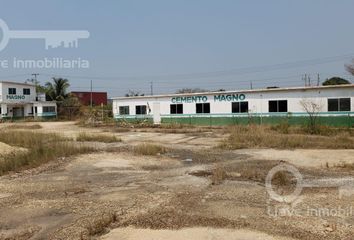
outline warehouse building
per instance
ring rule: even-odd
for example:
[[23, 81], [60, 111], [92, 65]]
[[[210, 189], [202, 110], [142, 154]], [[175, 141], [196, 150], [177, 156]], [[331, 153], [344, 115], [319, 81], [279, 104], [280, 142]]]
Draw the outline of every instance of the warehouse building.
[[57, 106], [56, 102], [50, 101], [46, 101], [44, 94], [37, 94], [35, 85], [31, 84], [4, 81], [0, 81], [0, 119], [16, 119], [30, 117], [51, 118], [57, 116]]
[[75, 91], [74, 91], [70, 93], [74, 95], [79, 99], [79, 100], [81, 104], [85, 105], [86, 106], [90, 106], [92, 101], [92, 105], [94, 106], [107, 105], [108, 100], [107, 99], [107, 92], [87, 92], [79, 91], [81, 92]]
[[354, 84], [346, 85], [302, 87], [259, 89], [250, 90], [232, 91], [211, 92], [184, 94], [173, 94], [149, 96], [121, 97], [113, 98], [113, 112], [114, 116], [117, 121], [148, 121], [156, 124], [165, 123], [175, 123], [205, 125], [219, 125], [256, 123], [257, 124], [272, 124], [286, 121], [291, 124], [304, 124], [308, 119], [309, 115], [317, 115], [321, 124], [336, 126], [354, 126]]

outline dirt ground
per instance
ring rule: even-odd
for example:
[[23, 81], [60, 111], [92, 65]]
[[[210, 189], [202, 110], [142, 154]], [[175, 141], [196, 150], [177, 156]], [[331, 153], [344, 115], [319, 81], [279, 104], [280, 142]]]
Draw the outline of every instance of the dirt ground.
[[[217, 149], [219, 142], [227, 136], [220, 131], [206, 129], [200, 132], [166, 133], [152, 129], [132, 129], [122, 132], [112, 132], [105, 128], [88, 128], [80, 127], [73, 122], [40, 122], [42, 128], [34, 131], [55, 132], [74, 138], [81, 132], [89, 133], [114, 134], [121, 138], [123, 142], [111, 143], [89, 143], [96, 146], [99, 151], [70, 158], [63, 158], [37, 168], [0, 177], [0, 239], [121, 239], [125, 240], [180, 239], [194, 239], [198, 240], [215, 239], [267, 239], [271, 240], [286, 239], [354, 239], [354, 194], [350, 186], [342, 186], [340, 181], [334, 180], [354, 177], [354, 170], [335, 167], [336, 163], [345, 162], [354, 162], [354, 150], [296, 150], [250, 149], [231, 151]], [[291, 204], [279, 203], [271, 199], [265, 186], [265, 177], [271, 168], [281, 163], [290, 163], [297, 167], [306, 180], [325, 180], [330, 184], [304, 188], [299, 199]], [[155, 156], [136, 155], [130, 150], [132, 146], [144, 142], [159, 144], [169, 149], [166, 153]], [[219, 184], [212, 184], [213, 170], [221, 166], [226, 171], [227, 177]], [[0, 150], [3, 152], [10, 147], [0, 144]], [[1, 124], [0, 128], [6, 128], [7, 124]]]

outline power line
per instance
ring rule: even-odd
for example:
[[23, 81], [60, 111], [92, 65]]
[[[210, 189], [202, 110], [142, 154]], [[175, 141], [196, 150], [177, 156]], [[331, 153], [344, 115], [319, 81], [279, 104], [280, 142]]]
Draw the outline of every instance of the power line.
[[318, 58], [314, 59], [289, 62], [282, 63], [270, 65], [256, 66], [216, 71], [210, 72], [188, 73], [175, 74], [157, 75], [135, 76], [117, 76], [113, 77], [83, 76], [72, 76], [57, 74], [42, 74], [45, 75], [50, 76], [54, 75], [64, 77], [70, 77], [78, 79], [85, 79], [110, 80], [116, 81], [119, 80], [152, 80], [150, 79], [159, 80], [168, 80], [166, 79], [175, 80], [203, 78], [213, 77], [230, 76], [239, 75], [251, 73], [255, 73], [271, 71], [293, 68], [323, 64], [327, 63], [340, 61], [344, 59], [349, 59], [354, 57], [354, 53], [350, 54], [328, 57]]

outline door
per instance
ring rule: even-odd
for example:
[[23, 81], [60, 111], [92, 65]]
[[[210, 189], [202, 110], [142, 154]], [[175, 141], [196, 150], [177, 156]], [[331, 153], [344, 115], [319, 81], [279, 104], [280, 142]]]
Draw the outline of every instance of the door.
[[153, 118], [154, 124], [160, 124], [161, 122], [160, 106], [160, 103], [158, 102], [154, 102], [153, 105]]
[[24, 115], [24, 107], [13, 107], [13, 117], [23, 117]]

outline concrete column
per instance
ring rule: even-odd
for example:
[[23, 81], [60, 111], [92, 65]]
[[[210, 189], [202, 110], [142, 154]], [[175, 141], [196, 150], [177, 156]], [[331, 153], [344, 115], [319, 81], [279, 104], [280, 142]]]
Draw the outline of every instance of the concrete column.
[[7, 112], [7, 105], [5, 104], [1, 104], [1, 116], [6, 116]]

